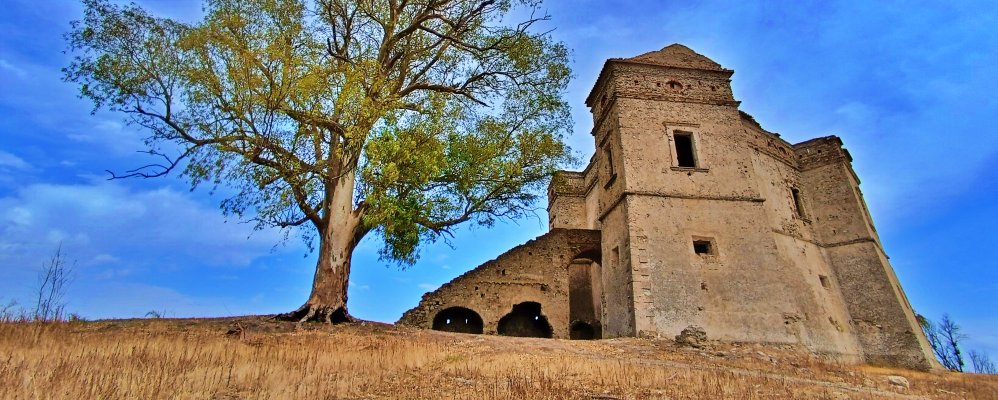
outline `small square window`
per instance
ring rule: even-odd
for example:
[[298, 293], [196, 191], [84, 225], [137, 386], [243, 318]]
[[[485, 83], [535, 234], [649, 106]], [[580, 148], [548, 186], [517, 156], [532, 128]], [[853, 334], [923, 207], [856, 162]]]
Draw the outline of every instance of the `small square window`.
[[819, 279], [821, 284], [825, 289], [829, 289], [831, 284], [830, 285], [829, 276], [819, 275]]
[[694, 240], [693, 243], [694, 253], [701, 255], [709, 255], [713, 254], [713, 243], [709, 240]]

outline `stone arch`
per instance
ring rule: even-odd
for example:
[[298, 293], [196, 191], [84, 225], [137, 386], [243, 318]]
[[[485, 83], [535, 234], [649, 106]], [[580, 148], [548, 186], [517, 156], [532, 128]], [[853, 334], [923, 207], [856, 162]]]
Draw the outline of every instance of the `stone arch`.
[[545, 316], [541, 313], [541, 304], [536, 302], [529, 301], [514, 305], [511, 312], [507, 314], [499, 320], [497, 328], [497, 334], [507, 336], [552, 338], [553, 334], [553, 329]]
[[474, 311], [470, 309], [462, 307], [450, 307], [437, 313], [433, 321], [432, 329], [434, 330], [461, 333], [478, 334], [482, 334], [484, 325], [482, 318]]

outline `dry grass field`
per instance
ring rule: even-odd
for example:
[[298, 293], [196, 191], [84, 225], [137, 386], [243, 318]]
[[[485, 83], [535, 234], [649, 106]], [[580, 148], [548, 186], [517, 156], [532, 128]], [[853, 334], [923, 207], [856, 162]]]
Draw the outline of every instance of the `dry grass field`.
[[[679, 348], [670, 340], [633, 339], [575, 341], [453, 334], [367, 323], [332, 326], [278, 323], [261, 316], [224, 319], [159, 319], [56, 323], [0, 323], [0, 399], [480, 399], [826, 399], [998, 399], [998, 376], [945, 373], [924, 373], [831, 363], [791, 347], [716, 343], [705, 349]], [[906, 390], [888, 383], [887, 375], [902, 375], [911, 383]]]

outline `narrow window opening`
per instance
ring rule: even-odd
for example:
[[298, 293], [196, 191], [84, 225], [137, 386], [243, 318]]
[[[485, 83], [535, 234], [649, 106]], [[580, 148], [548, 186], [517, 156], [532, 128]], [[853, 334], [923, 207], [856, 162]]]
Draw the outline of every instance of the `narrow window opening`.
[[688, 132], [676, 131], [674, 137], [678, 167], [696, 168], [696, 164], [694, 154], [692, 134]]
[[791, 188], [792, 197], [795, 207], [796, 212], [798, 216], [804, 218], [805, 216], [800, 194], [799, 190], [796, 188]]
[[713, 247], [711, 241], [707, 240], [694, 240], [693, 242], [694, 252], [697, 254], [706, 255], [713, 254], [712, 247]]
[[676, 81], [670, 81], [666, 83], [670, 88], [671, 89], [675, 90], [682, 89], [682, 84]]
[[830, 282], [828, 276], [820, 275], [819, 274], [819, 279], [821, 284], [825, 289], [829, 289], [830, 287]]
[[608, 143], [603, 147], [603, 151], [606, 159], [607, 166], [606, 168], [608, 176], [612, 176], [615, 174], [613, 161], [613, 157], [610, 145]]

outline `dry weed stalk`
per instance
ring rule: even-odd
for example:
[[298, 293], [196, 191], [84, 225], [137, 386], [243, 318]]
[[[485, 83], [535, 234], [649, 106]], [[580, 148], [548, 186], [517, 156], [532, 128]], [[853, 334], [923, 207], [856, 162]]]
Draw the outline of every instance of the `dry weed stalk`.
[[[588, 342], [451, 334], [368, 326], [321, 327], [316, 330], [277, 326], [267, 331], [254, 321], [188, 322], [181, 320], [142, 320], [55, 324], [1, 323], [0, 333], [0, 398], [102, 398], [185, 399], [372, 398], [691, 399], [836, 399], [919, 398], [998, 399], [998, 378], [949, 373], [928, 374], [822, 363], [817, 357], [802, 355], [790, 349], [723, 345], [708, 351], [686, 351], [661, 342], [638, 339], [619, 339]], [[892, 393], [883, 376], [901, 373], [913, 382], [910, 392]], [[756, 355], [762, 349], [780, 362], [773, 363]]]

